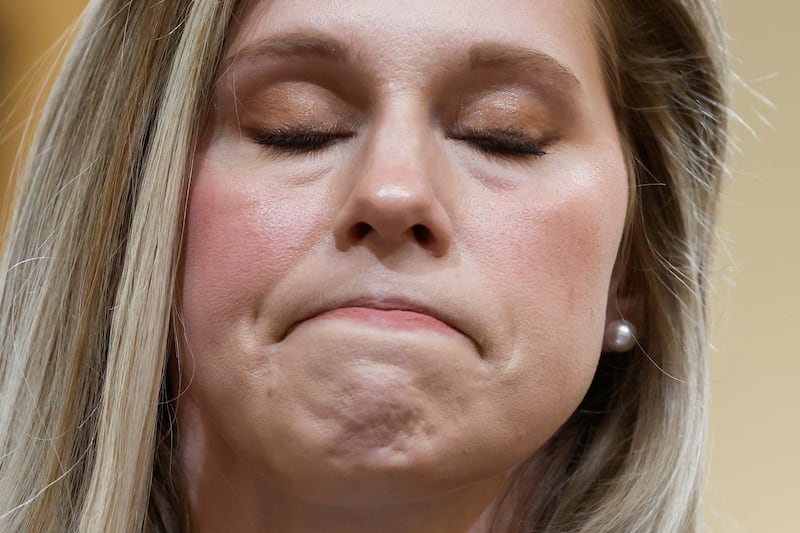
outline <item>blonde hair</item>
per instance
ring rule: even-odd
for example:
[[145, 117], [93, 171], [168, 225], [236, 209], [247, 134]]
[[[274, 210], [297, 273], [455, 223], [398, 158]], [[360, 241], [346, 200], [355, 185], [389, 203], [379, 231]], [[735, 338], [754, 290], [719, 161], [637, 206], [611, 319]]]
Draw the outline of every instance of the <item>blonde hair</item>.
[[[236, 2], [232, 0], [163, 0], [156, 2], [96, 0], [87, 8], [82, 29], [56, 83], [21, 177], [0, 272], [0, 529], [11, 531], [181, 531], [187, 526], [180, 500], [180, 476], [171, 470], [169, 459], [174, 443], [166, 383], [166, 360], [175, 355], [172, 321], [187, 189], [195, 146]], [[726, 142], [726, 70], [716, 6], [711, 0], [596, 0], [597, 40], [635, 185], [629, 226], [620, 257], [626, 266], [624, 289], [641, 299], [641, 345], [626, 360], [602, 359], [593, 384], [581, 407], [537, 455], [538, 485], [517, 502], [515, 526], [520, 531], [691, 531], [698, 523], [706, 408], [705, 317], [709, 247]]]
[[598, 49], [605, 67], [607, 86], [615, 111], [633, 185], [628, 225], [619, 256], [624, 276], [621, 296], [638, 300], [638, 311], [633, 318], [639, 327], [639, 346], [622, 361], [617, 355], [603, 356], [590, 389], [577, 411], [538, 455], [535, 467], [547, 465], [542, 479], [523, 507], [520, 531], [614, 532], [619, 531], [695, 531], [702, 528], [700, 504], [703, 486], [708, 394], [706, 304], [715, 216], [722, 178], [726, 173], [728, 70], [724, 37], [715, 0], [596, 0], [594, 4]]

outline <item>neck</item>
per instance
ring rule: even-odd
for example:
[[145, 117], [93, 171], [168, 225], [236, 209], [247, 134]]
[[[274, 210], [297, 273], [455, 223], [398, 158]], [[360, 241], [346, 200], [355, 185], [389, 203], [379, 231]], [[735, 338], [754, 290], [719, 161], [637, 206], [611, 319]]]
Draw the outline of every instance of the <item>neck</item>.
[[200, 490], [190, 505], [192, 530], [201, 533], [220, 531], [308, 533], [323, 531], [330, 533], [373, 533], [377, 531], [389, 533], [404, 533], [422, 531], [434, 533], [484, 533], [507, 530], [495, 526], [497, 501], [486, 487], [473, 487], [453, 492], [438, 499], [399, 505], [330, 506], [307, 501], [302, 498], [275, 490], [237, 491], [229, 479], [219, 479], [212, 490]]

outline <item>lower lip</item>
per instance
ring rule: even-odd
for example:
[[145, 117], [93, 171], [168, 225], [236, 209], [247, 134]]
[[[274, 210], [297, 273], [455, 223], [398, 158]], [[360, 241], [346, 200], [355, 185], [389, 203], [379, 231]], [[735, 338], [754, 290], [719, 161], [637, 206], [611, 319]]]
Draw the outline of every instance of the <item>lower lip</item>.
[[459, 334], [455, 329], [443, 322], [429, 315], [417, 312], [405, 310], [386, 310], [363, 307], [343, 307], [319, 314], [313, 319], [338, 319], [351, 320], [385, 328], [410, 331], [417, 330], [428, 330], [447, 335], [454, 335]]

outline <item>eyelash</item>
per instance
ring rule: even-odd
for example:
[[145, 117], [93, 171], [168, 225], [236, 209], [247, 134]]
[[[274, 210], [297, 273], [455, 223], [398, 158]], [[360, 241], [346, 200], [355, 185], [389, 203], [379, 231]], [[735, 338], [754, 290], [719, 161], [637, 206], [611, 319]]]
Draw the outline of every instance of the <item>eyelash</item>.
[[[471, 144], [481, 151], [489, 155], [504, 158], [524, 158], [529, 157], [538, 158], [548, 154], [540, 146], [539, 142], [527, 136], [514, 132], [491, 130], [484, 132], [468, 132], [448, 136], [449, 139], [466, 142]], [[254, 133], [253, 137], [256, 144], [277, 150], [302, 155], [324, 150], [342, 140], [352, 137], [355, 134], [299, 129], [280, 129], [275, 131]]]
[[527, 135], [509, 131], [499, 130], [490, 130], [483, 132], [474, 132], [470, 131], [449, 136], [450, 139], [471, 143], [480, 150], [488, 154], [505, 158], [520, 158], [531, 157], [538, 158], [548, 154], [541, 147], [540, 142]]
[[268, 132], [258, 132], [253, 135], [254, 141], [258, 144], [272, 149], [300, 154], [305, 154], [325, 149], [339, 141], [353, 136], [353, 134], [322, 131], [310, 129], [280, 129]]

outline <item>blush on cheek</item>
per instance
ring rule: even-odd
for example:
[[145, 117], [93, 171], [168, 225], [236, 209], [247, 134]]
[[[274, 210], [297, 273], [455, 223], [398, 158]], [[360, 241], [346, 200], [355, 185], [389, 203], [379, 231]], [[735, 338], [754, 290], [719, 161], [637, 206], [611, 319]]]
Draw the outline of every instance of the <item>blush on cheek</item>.
[[[564, 195], [555, 202], [508, 205], [504, 212], [514, 223], [502, 228], [495, 242], [504, 243], [501, 248], [497, 247], [492, 272], [512, 278], [512, 282], [501, 284], [510, 291], [503, 296], [512, 302], [514, 312], [506, 319], [519, 339], [519, 350], [506, 352], [514, 355], [500, 354], [495, 361], [508, 390], [526, 391], [522, 407], [507, 409], [508, 427], [529, 427], [525, 438], [531, 443], [543, 435], [551, 435], [570, 415], [579, 403], [591, 382], [600, 353], [609, 279], [619, 241], [617, 235], [622, 224], [613, 216], [603, 218], [600, 202], [578, 191], [573, 195]], [[531, 411], [526, 405], [536, 405], [537, 427], [530, 426]]]
[[581, 289], [596, 287], [605, 270], [610, 270], [617, 244], [613, 236], [602, 228], [595, 213], [587, 212], [585, 204], [579, 199], [573, 199], [543, 208], [515, 208], [522, 212], [510, 217], [515, 224], [498, 225], [497, 243], [505, 243], [500, 250], [495, 249], [497, 261], [502, 260], [505, 265], [496, 267], [501, 271], [510, 269], [510, 274], [517, 278], [517, 286], [523, 290], [516, 294], [531, 301], [537, 301], [539, 305], [545, 304], [556, 305], [560, 302], [571, 305], [580, 303]]
[[550, 255], [547, 259], [553, 271], [558, 273], [558, 287], [561, 292], [563, 301], [566, 306], [565, 312], [571, 315], [579, 314], [594, 305], [605, 310], [605, 296], [618, 244], [618, 240], [598, 221], [597, 213], [586, 213], [585, 204], [571, 201], [549, 217], [543, 227], [543, 232], [550, 236]]
[[598, 353], [607, 303], [608, 287], [623, 228], [628, 188], [623, 177], [595, 172], [591, 168], [583, 167], [560, 173], [567, 177], [552, 186], [546, 181], [535, 182], [512, 196], [499, 194], [489, 209], [479, 215], [489, 222], [491, 247], [487, 247], [493, 254], [482, 256], [493, 275], [506, 277], [508, 281], [499, 285], [511, 291], [503, 296], [514, 302], [515, 313], [506, 317], [509, 324], [519, 321], [517, 328], [529, 341], [542, 349], [541, 357], [559, 360], [580, 354], [585, 357]]
[[266, 178], [259, 181], [231, 172], [230, 167], [206, 160], [199, 160], [190, 192], [183, 255], [182, 297], [188, 328], [193, 324], [200, 330], [210, 325], [248, 314], [242, 310], [250, 310], [254, 316], [280, 278], [294, 266], [312, 246], [311, 242], [318, 238], [319, 216], [310, 209], [321, 204], [309, 198], [309, 192], [293, 195], [291, 190], [270, 188]]

